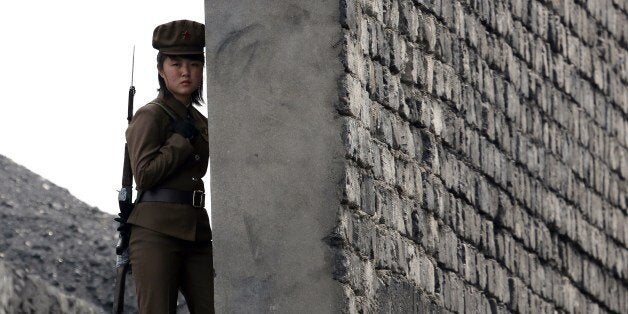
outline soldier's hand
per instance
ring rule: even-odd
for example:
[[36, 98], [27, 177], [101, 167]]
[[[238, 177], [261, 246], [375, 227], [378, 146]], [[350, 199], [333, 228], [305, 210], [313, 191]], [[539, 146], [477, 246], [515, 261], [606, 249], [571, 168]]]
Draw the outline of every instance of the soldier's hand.
[[188, 139], [191, 139], [195, 137], [199, 132], [196, 128], [193, 123], [192, 123], [188, 120], [181, 120], [183, 121], [179, 121], [174, 124], [174, 129], [175, 133], [178, 133], [184, 137]]

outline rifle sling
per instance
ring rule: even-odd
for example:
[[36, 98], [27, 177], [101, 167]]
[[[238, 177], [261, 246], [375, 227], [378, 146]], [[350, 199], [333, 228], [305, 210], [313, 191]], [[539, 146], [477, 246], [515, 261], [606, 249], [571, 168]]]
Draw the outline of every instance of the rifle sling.
[[[179, 120], [173, 112], [168, 108], [164, 105], [160, 103], [155, 101], [152, 101], [148, 103], [157, 105], [169, 116], [172, 121], [177, 121]], [[134, 203], [135, 204], [139, 203], [142, 198], [143, 194], [144, 191], [140, 190], [137, 190], [138, 192], [137, 196]], [[128, 151], [129, 150], [125, 149], [125, 161], [130, 160], [128, 156]], [[128, 172], [132, 175], [130, 168], [130, 162], [129, 164], [129, 168]], [[125, 162], [125, 167], [127, 166]]]
[[148, 104], [155, 104], [162, 108], [171, 119], [171, 120], [175, 122], [179, 120], [173, 112], [166, 106], [158, 102], [152, 101]]

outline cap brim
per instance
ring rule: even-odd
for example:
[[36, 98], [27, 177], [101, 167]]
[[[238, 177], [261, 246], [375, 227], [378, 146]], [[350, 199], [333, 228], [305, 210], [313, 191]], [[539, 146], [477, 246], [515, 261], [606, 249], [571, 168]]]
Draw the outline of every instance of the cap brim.
[[159, 51], [163, 53], [163, 54], [172, 55], [185, 55], [200, 54], [204, 54], [204, 52], [202, 51]]
[[171, 47], [169, 48], [165, 48], [159, 49], [160, 52], [165, 54], [172, 55], [181, 55], [198, 54], [202, 54], [204, 53], [203, 49], [197, 49], [199, 48], [194, 49], [178, 47]]

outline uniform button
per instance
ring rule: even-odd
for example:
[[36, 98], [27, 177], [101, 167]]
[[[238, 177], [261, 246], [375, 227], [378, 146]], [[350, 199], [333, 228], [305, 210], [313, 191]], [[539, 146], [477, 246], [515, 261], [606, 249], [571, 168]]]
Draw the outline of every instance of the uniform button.
[[200, 156], [199, 154], [195, 154], [194, 157], [195, 160], [198, 161], [199, 161], [201, 157]]
[[194, 181], [195, 181], [199, 180], [195, 177], [192, 177], [193, 182]]

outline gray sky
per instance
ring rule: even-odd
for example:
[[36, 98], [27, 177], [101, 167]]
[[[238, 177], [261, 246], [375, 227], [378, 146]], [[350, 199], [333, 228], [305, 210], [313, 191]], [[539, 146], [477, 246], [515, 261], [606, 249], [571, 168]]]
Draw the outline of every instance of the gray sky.
[[[143, 0], [133, 1], [126, 0], [92, 1], [66, 0], [40, 1], [1, 1], [0, 6], [0, 22], [2, 70], [0, 74], [0, 91], [2, 95], [0, 118], [0, 153], [69, 191], [81, 200], [106, 212], [117, 213], [117, 190], [120, 186], [127, 104], [127, 94], [130, 85], [132, 50], [135, 44], [135, 85], [137, 92], [135, 99], [135, 109], [156, 97], [157, 84], [155, 63], [156, 51], [151, 47], [152, 32], [155, 26], [175, 19], [187, 19], [204, 22], [204, 4], [202, 0], [184, 1]], [[205, 181], [207, 188], [210, 182], [206, 176]], [[206, 114], [206, 107], [199, 110]]]

